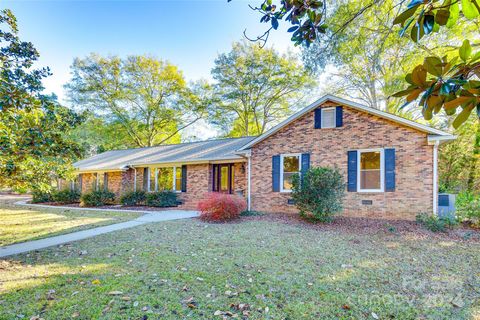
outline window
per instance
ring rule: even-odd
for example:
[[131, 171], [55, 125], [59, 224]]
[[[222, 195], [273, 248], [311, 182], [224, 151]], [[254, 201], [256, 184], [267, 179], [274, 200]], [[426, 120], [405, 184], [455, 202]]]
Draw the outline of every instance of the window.
[[170, 190], [181, 192], [182, 188], [182, 167], [161, 167], [159, 168], [150, 168], [149, 179], [149, 192]]
[[358, 153], [359, 157], [358, 166], [358, 190], [366, 192], [382, 192], [384, 183], [384, 155], [382, 149], [377, 149], [375, 150], [359, 150]]
[[334, 108], [323, 108], [321, 112], [322, 112], [321, 117], [321, 128], [335, 128], [336, 126], [336, 109]]
[[96, 178], [96, 191], [102, 191], [107, 187], [104, 185], [105, 179], [105, 173], [101, 172], [102, 173], [97, 173]]
[[301, 167], [300, 154], [293, 154], [289, 155], [281, 155], [281, 181], [280, 183], [282, 192], [290, 192], [292, 188], [292, 179], [295, 174], [300, 174]]
[[232, 164], [213, 164], [213, 180], [212, 191], [216, 192], [229, 193], [233, 193], [234, 172], [234, 168]]
[[182, 190], [182, 168], [180, 167], [174, 167], [174, 178], [175, 176], [174, 183], [174, 191], [181, 192]]

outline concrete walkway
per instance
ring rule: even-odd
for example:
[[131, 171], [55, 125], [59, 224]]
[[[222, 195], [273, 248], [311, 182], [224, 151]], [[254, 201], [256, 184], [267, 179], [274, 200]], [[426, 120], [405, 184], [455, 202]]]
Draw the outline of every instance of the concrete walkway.
[[0, 247], [0, 258], [8, 256], [36, 250], [80, 240], [90, 238], [99, 235], [142, 225], [150, 223], [173, 220], [190, 218], [198, 216], [198, 212], [194, 211], [176, 210], [170, 210], [168, 211], [162, 211], [150, 212], [136, 219], [129, 221], [90, 229], [52, 237], [38, 240], [15, 244], [3, 247]]

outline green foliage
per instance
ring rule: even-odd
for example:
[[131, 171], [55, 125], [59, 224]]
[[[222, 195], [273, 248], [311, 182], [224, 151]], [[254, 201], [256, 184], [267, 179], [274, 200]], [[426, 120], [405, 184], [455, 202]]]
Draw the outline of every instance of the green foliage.
[[456, 199], [456, 213], [457, 217], [460, 221], [464, 221], [468, 222], [472, 225], [478, 227], [480, 226], [480, 195], [477, 195], [471, 192], [466, 191], [459, 194]]
[[80, 201], [80, 197], [81, 195], [79, 191], [78, 191], [67, 189], [63, 190], [52, 192], [52, 198], [53, 202], [64, 204], [76, 203]]
[[[173, 142], [178, 141], [180, 131], [199, 120], [205, 112], [205, 104], [188, 86], [181, 71], [174, 64], [148, 56], [129, 56], [123, 59], [116, 56], [104, 57], [92, 54], [83, 59], [76, 58], [71, 68], [73, 77], [67, 85], [69, 97], [81, 108], [91, 110], [97, 118], [103, 119], [104, 128], [97, 128], [90, 126], [90, 130], [101, 129], [112, 133], [111, 138], [100, 144], [106, 144], [109, 149], [109, 144], [116, 148], [124, 145], [142, 147], [157, 145], [167, 141]], [[116, 147], [115, 142], [115, 132], [121, 138]], [[108, 118], [104, 117], [107, 112]]]
[[298, 175], [294, 176], [292, 197], [302, 216], [309, 219], [325, 222], [331, 220], [333, 215], [341, 211], [343, 207], [343, 200], [345, 196], [345, 187], [344, 178], [337, 168], [321, 167], [313, 167], [306, 172], [302, 178]]
[[146, 195], [146, 205], [148, 206], [159, 207], [173, 207], [178, 206], [178, 204], [177, 193], [172, 191], [162, 191], [158, 192], [154, 192], [148, 193]]
[[83, 194], [81, 195], [80, 199], [81, 201], [80, 206], [91, 207], [95, 207], [102, 206], [108, 204], [112, 204], [115, 200], [115, 194], [112, 192], [108, 191], [104, 190], [106, 191], [93, 191], [89, 193]]
[[10, 10], [1, 10], [0, 15], [1, 28], [0, 33], [0, 63], [2, 67], [0, 71], [0, 187], [7, 188], [22, 192], [33, 190], [45, 192], [50, 191], [51, 180], [58, 178], [71, 178], [72, 172], [71, 162], [79, 156], [81, 148], [65, 136], [82, 121], [82, 117], [71, 110], [59, 105], [54, 96], [50, 97], [42, 95], [42, 79], [49, 75], [49, 69], [32, 69], [32, 65], [37, 61], [39, 54], [31, 43], [19, 41], [16, 20]]
[[37, 190], [32, 192], [32, 203], [42, 203], [49, 202], [53, 201], [51, 192], [48, 192], [40, 191]]
[[256, 45], [244, 42], [234, 43], [230, 52], [219, 55], [215, 61], [215, 65], [212, 71], [212, 76], [216, 80], [215, 89], [218, 102], [210, 111], [211, 122], [224, 130], [227, 136], [245, 136], [261, 134], [272, 125], [291, 113], [290, 104], [293, 100], [297, 101], [305, 90], [312, 88], [315, 83], [313, 78], [292, 54], [280, 54], [273, 49], [260, 48]]
[[141, 205], [145, 203], [146, 198], [146, 194], [145, 191], [133, 191], [123, 195], [120, 199], [120, 202], [122, 205], [131, 206]]
[[446, 232], [447, 228], [450, 228], [456, 224], [457, 223], [453, 220], [446, 218], [440, 218], [436, 216], [429, 214], [425, 213], [421, 213], [416, 216], [416, 221], [427, 229], [433, 232]]

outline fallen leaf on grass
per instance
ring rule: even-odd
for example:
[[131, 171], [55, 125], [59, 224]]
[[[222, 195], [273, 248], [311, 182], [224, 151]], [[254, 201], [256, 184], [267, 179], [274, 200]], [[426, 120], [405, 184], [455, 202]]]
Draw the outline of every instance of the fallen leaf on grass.
[[99, 279], [94, 279], [91, 283], [95, 285], [99, 285], [101, 283]]
[[111, 291], [107, 294], [110, 295], [121, 295], [124, 293], [120, 291]]

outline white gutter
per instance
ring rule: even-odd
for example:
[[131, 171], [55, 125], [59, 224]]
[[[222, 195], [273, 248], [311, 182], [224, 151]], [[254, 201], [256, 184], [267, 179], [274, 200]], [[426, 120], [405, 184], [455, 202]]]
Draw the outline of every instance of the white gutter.
[[248, 161], [248, 167], [247, 184], [247, 207], [250, 212], [251, 208], [251, 154], [250, 152], [246, 154]]
[[437, 207], [438, 201], [438, 153], [438, 149], [440, 142], [441, 141], [437, 140], [434, 145], [433, 152], [433, 215], [437, 217], [438, 211], [438, 205]]

